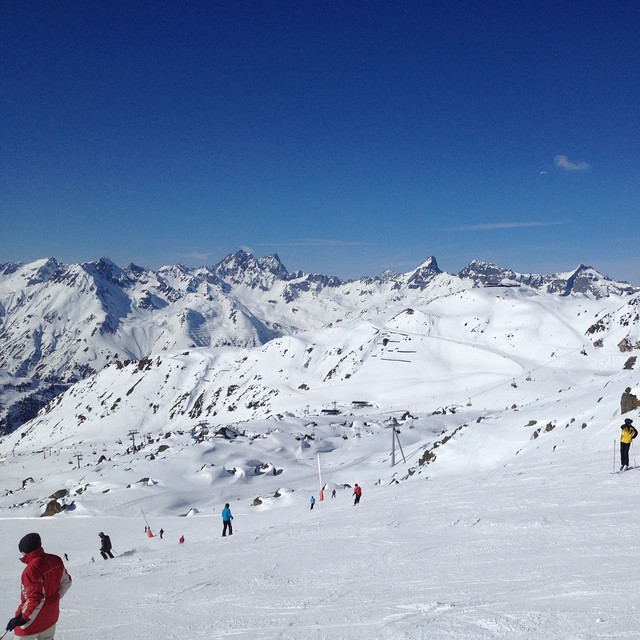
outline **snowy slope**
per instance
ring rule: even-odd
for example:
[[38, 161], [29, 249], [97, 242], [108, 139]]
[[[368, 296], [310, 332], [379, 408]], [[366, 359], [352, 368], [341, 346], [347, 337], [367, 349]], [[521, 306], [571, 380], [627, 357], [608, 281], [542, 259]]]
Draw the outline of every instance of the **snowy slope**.
[[[15, 544], [27, 531], [39, 530], [49, 551], [69, 554], [68, 566], [76, 584], [63, 601], [58, 636], [64, 640], [87, 638], [289, 638], [293, 639], [428, 638], [481, 639], [498, 638], [573, 639], [636, 638], [635, 611], [628, 598], [635, 588], [639, 559], [635, 532], [640, 520], [633, 503], [636, 470], [612, 476], [612, 449], [619, 427], [618, 391], [626, 384], [640, 388], [637, 374], [609, 373], [519, 410], [488, 412], [478, 424], [473, 406], [447, 415], [422, 415], [401, 424], [399, 438], [408, 461], [390, 467], [390, 429], [377, 413], [354, 420], [350, 428], [336, 424], [336, 418], [315, 416], [312, 434], [298, 417], [252, 421], [242, 426], [248, 435], [229, 440], [222, 436], [175, 434], [161, 441], [170, 447], [154, 461], [147, 456], [159, 443], [148, 444], [135, 454], [111, 455], [111, 461], [94, 465], [91, 433], [82, 442], [73, 436], [75, 450], [85, 456], [76, 470], [63, 440], [30, 433], [15, 447], [16, 435], [3, 442], [2, 479], [4, 486], [19, 486], [18, 478], [31, 473], [35, 481], [3, 498], [0, 591], [8, 619], [13, 613], [20, 570]], [[38, 518], [33, 498], [66, 486], [75, 507], [51, 518]], [[98, 530], [111, 534], [118, 557], [105, 563], [98, 554]], [[229, 500], [236, 530], [231, 538], [221, 539], [220, 509]], [[443, 431], [452, 437], [435, 449], [437, 459], [424, 467], [416, 462], [427, 444], [443, 440]], [[317, 456], [321, 459], [325, 499], [309, 510], [310, 495], [318, 496]], [[352, 507], [351, 488], [356, 481], [365, 489], [362, 504]], [[254, 464], [270, 461], [277, 475], [267, 466], [256, 475]], [[563, 377], [555, 370], [545, 382], [560, 384]], [[149, 540], [143, 530], [147, 522], [156, 535]]]
[[[138, 360], [119, 359], [59, 396], [33, 420], [0, 441], [0, 522], [2, 527], [0, 593], [9, 619], [18, 599], [17, 541], [28, 531], [39, 530], [49, 551], [67, 554], [75, 585], [64, 600], [57, 638], [172, 638], [451, 639], [525, 638], [538, 639], [636, 638], [635, 611], [628, 595], [635, 590], [639, 548], [634, 536], [640, 517], [634, 507], [635, 470], [616, 475], [621, 393], [627, 386], [640, 395], [640, 373], [630, 361], [638, 345], [637, 297], [561, 296], [523, 287], [447, 289], [412, 306], [390, 304], [358, 319], [274, 339], [260, 346], [177, 349]], [[118, 558], [104, 562], [97, 553], [99, 530], [111, 534]], [[226, 501], [232, 505], [235, 533], [222, 540], [220, 512]], [[354, 508], [351, 495], [355, 482], [364, 488], [363, 502]], [[309, 500], [323, 487], [325, 497], [310, 511]], [[40, 517], [53, 503], [65, 508], [55, 516]], [[640, 425], [640, 410], [628, 414]], [[156, 536], [145, 537], [147, 522]]]
[[[14, 457], [52, 454], [46, 483], [54, 482], [61, 464], [91, 467], [91, 475], [106, 474], [119, 491], [150, 477], [152, 487], [172, 487], [171, 465], [185, 466], [186, 485], [208, 493], [215, 487], [246, 485], [246, 497], [277, 489], [282, 478], [255, 469], [284, 470], [314, 447], [324, 452], [349, 451], [344, 464], [386, 456], [391, 440], [390, 418], [405, 418], [407, 444], [415, 453], [411, 472], [433, 456], [440, 462], [444, 449], [434, 452], [441, 437], [461, 432], [463, 423], [483, 424], [474, 428], [486, 433], [495, 416], [516, 414], [523, 425], [535, 420], [536, 427], [518, 433], [505, 456], [524, 448], [540, 428], [570, 422], [572, 431], [590, 423], [594, 395], [605, 395], [608, 384], [619, 387], [636, 374], [629, 366], [629, 352], [619, 346], [636, 328], [629, 318], [635, 311], [634, 300], [619, 308], [620, 300], [610, 299], [609, 311], [602, 300], [557, 297], [524, 288], [466, 290], [431, 300], [427, 305], [399, 310], [391, 306], [367, 323], [298, 333], [254, 348], [227, 347], [190, 349], [131, 361], [117, 361], [90, 378], [77, 383], [42, 410], [39, 416], [0, 443], [0, 452]], [[44, 488], [35, 483], [21, 490], [20, 507], [28, 515], [38, 515], [47, 496], [67, 485], [61, 478], [58, 486]], [[76, 506], [102, 510], [91, 504], [90, 495], [108, 503], [113, 496], [98, 482], [86, 493], [72, 486]], [[556, 408], [575, 393], [581, 398], [576, 415], [560, 414]], [[135, 458], [140, 460], [142, 476], [133, 479], [127, 470], [137, 434]], [[18, 489], [25, 477], [14, 477], [6, 488]], [[295, 469], [308, 476], [307, 465], [296, 464]], [[77, 478], [76, 484], [83, 487], [89, 481]]]
[[[46, 412], [32, 424], [64, 425], [65, 430], [95, 424], [99, 431], [134, 428], [156, 432], [169, 428], [189, 430], [202, 421], [215, 425], [266, 417], [286, 412], [302, 415], [304, 411], [316, 413], [331, 407], [349, 408], [354, 401], [367, 402], [386, 411], [408, 409], [424, 413], [449, 405], [461, 405], [472, 399], [488, 410], [502, 409], [506, 404], [520, 406], [557, 391], [557, 383], [537, 371], [558, 372], [565, 387], [576, 385], [593, 375], [623, 370], [630, 356], [618, 345], [636, 331], [638, 322], [623, 321], [628, 315], [619, 299], [611, 299], [608, 312], [602, 301], [560, 298], [525, 289], [507, 289], [500, 294], [493, 289], [473, 289], [439, 298], [417, 308], [388, 308], [368, 322], [337, 328], [310, 331], [273, 340], [258, 348], [189, 349], [134, 361], [116, 361], [97, 375], [79, 383], [49, 406]], [[593, 332], [605, 318], [609, 326]]]
[[[640, 393], [640, 374], [624, 367], [630, 354], [617, 347], [631, 309], [580, 298], [570, 301], [529, 290], [475, 290], [448, 296], [413, 309], [391, 309], [358, 326], [311, 331], [254, 348], [195, 349], [112, 366], [71, 388], [37, 419], [0, 442], [0, 519], [2, 530], [0, 591], [8, 620], [18, 599], [17, 541], [28, 531], [39, 530], [49, 551], [69, 554], [68, 566], [76, 584], [63, 601], [58, 637], [63, 640], [144, 638], [311, 639], [458, 639], [521, 638], [563, 640], [637, 637], [633, 594], [640, 563], [635, 532], [640, 522], [633, 500], [636, 470], [616, 475], [620, 393], [627, 386]], [[111, 534], [118, 557], [105, 563], [97, 554], [99, 530]], [[234, 536], [221, 539], [220, 510], [228, 500], [234, 514]], [[53, 517], [39, 518], [53, 497], [68, 508]], [[354, 482], [364, 487], [363, 501], [354, 508], [351, 495]], [[391, 466], [392, 425], [397, 425], [396, 466]], [[309, 511], [309, 501], [323, 485], [325, 498]], [[147, 522], [156, 536], [145, 537]], [[629, 414], [640, 424], [640, 411]]]

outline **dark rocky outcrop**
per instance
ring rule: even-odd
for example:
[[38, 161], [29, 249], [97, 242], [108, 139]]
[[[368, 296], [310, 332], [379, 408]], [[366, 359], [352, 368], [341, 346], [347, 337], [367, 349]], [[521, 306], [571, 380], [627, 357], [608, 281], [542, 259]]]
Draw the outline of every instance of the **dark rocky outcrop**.
[[621, 413], [624, 414], [634, 410], [640, 406], [640, 402], [637, 396], [631, 392], [631, 388], [627, 387], [623, 393], [621, 397]]
[[65, 506], [61, 504], [55, 499], [49, 502], [46, 507], [42, 517], [47, 517], [55, 515], [65, 510]]

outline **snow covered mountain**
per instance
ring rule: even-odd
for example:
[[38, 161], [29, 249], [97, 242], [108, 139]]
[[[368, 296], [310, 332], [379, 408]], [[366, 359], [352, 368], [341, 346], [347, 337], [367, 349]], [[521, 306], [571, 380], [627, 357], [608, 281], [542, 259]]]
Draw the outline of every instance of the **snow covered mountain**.
[[[61, 447], [71, 455], [79, 442], [91, 442], [96, 457], [121, 456], [128, 447], [128, 433], [133, 430], [141, 434], [139, 444], [153, 444], [146, 452], [155, 458], [159, 452], [156, 443], [179, 432], [197, 441], [220, 431], [234, 440], [249, 424], [277, 424], [288, 416], [300, 435], [313, 433], [319, 418], [329, 418], [328, 427], [336, 423], [341, 436], [361, 429], [366, 416], [375, 415], [374, 423], [395, 417], [470, 414], [476, 419], [511, 410], [538, 412], [541, 404], [547, 414], [550, 400], [568, 392], [585, 394], [588, 404], [602, 390], [605, 377], [621, 381], [636, 372], [634, 351], [640, 348], [639, 296], [629, 298], [624, 305], [619, 297], [594, 300], [583, 296], [561, 297], [523, 287], [465, 289], [431, 300], [414, 308], [390, 307], [368, 320], [280, 337], [256, 347], [199, 347], [169, 351], [138, 359], [116, 359], [98, 373], [69, 387], [13, 436], [15, 451], [38, 447], [45, 432], [50, 446]], [[320, 449], [330, 451], [337, 447], [329, 442]], [[428, 440], [422, 444], [425, 450], [434, 444]], [[260, 459], [260, 464], [276, 462]], [[586, 415], [592, 408], [580, 409]]]
[[[116, 640], [132, 637], [354, 640], [362, 638], [486, 640], [517, 637], [544, 640], [635, 638], [634, 611], [627, 606], [638, 563], [634, 535], [640, 519], [632, 500], [635, 471], [617, 474], [621, 392], [628, 387], [640, 396], [640, 375], [634, 355], [640, 347], [639, 294], [559, 294], [528, 286], [470, 286], [470, 281], [440, 273], [422, 290], [433, 264], [413, 278], [415, 297], [410, 307], [405, 292], [395, 301], [382, 284], [397, 282], [398, 275], [370, 284], [370, 307], [316, 327], [245, 346], [182, 346], [139, 358], [112, 356], [102, 370], [73, 384], [18, 430], [0, 439], [0, 518], [2, 525], [0, 596], [16, 599], [20, 564], [16, 557], [16, 541], [31, 529], [41, 532], [47, 551], [70, 554], [68, 565], [77, 585], [63, 600], [59, 630], [69, 640], [98, 635]], [[118, 556], [104, 563], [97, 554], [97, 531], [111, 533]], [[235, 517], [233, 538], [220, 538], [220, 508], [229, 501]], [[364, 490], [363, 502], [354, 508], [350, 495], [356, 481]], [[28, 379], [6, 378], [7, 385], [28, 384]], [[234, 290], [257, 291], [243, 280]], [[142, 529], [149, 524], [156, 536], [148, 539]], [[626, 414], [640, 424], [640, 409]], [[273, 280], [286, 289], [295, 280]], [[319, 499], [311, 512], [311, 495]]]
[[580, 265], [571, 272], [550, 275], [522, 274], [488, 263], [477, 261], [473, 261], [458, 274], [462, 278], [467, 278], [480, 285], [487, 286], [522, 284], [538, 290], [565, 296], [573, 294], [582, 294], [597, 299], [614, 295], [621, 295], [637, 293], [639, 289], [627, 283], [614, 281], [604, 276], [590, 266]]
[[9, 384], [4, 387], [12, 392], [0, 395], [0, 431], [9, 431], [34, 414], [38, 407], [66, 385], [82, 380], [117, 361], [138, 360], [175, 350], [223, 346], [253, 347], [267, 344], [274, 339], [314, 329], [374, 320], [379, 314], [414, 307], [476, 287], [494, 285], [522, 285], [533, 291], [595, 299], [615, 299], [639, 292], [639, 288], [609, 280], [592, 269], [580, 266], [574, 272], [549, 276], [526, 276], [475, 261], [458, 275], [443, 273], [432, 256], [414, 270], [405, 274], [385, 273], [378, 277], [343, 282], [334, 277], [288, 272], [275, 254], [258, 259], [241, 250], [212, 267], [190, 268], [179, 265], [153, 271], [132, 265], [123, 270], [107, 259], [79, 265], [64, 265], [51, 258], [28, 264], [9, 263], [0, 266], [0, 369], [20, 379], [35, 379], [34, 386], [46, 385], [44, 392]]

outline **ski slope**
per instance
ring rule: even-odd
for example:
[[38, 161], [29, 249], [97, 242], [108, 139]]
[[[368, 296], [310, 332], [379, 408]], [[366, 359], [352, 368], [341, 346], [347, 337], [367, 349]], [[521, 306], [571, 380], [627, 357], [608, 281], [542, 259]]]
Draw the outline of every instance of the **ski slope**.
[[[74, 585], [63, 601], [56, 640], [202, 639], [257, 640], [459, 639], [604, 640], [637, 638], [635, 596], [640, 568], [636, 498], [639, 469], [617, 474], [621, 392], [628, 386], [640, 394], [640, 374], [623, 366], [629, 357], [615, 346], [627, 327], [612, 328], [602, 349], [591, 346], [583, 329], [594, 321], [589, 301], [542, 298], [523, 291], [496, 296], [474, 291], [353, 326], [306, 332], [253, 349], [227, 348], [169, 352], [146, 363], [113, 366], [74, 386], [24, 428], [0, 441], [1, 600], [8, 621], [19, 603], [19, 539], [29, 531], [39, 531], [47, 551], [66, 555]], [[103, 562], [98, 552], [100, 530], [111, 535], [117, 558]], [[228, 501], [234, 515], [234, 535], [223, 539], [220, 512]], [[40, 517], [55, 494], [66, 509], [53, 517]], [[364, 489], [361, 504], [353, 506], [352, 489], [356, 482]], [[392, 467], [393, 427], [399, 430]], [[627, 414], [640, 425], [640, 410]], [[156, 536], [145, 536], [147, 523]], [[319, 500], [311, 512], [310, 496]]]

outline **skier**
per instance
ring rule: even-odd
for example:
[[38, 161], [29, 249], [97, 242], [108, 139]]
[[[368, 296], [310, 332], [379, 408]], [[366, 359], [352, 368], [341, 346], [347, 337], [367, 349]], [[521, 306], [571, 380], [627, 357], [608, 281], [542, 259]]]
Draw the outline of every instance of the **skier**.
[[356, 483], [354, 489], [353, 494], [355, 497], [354, 502], [354, 506], [358, 504], [359, 504], [361, 498], [362, 492], [362, 490], [360, 486]]
[[626, 418], [623, 425], [621, 427], [620, 452], [621, 464], [620, 471], [629, 470], [629, 451], [632, 441], [637, 436], [637, 430], [632, 425], [632, 418]]
[[314, 496], [311, 496], [310, 501], [310, 510], [313, 510], [314, 506], [316, 501]]
[[184, 544], [185, 540], [185, 539], [184, 535], [182, 535], [179, 540], [179, 544]]
[[112, 551], [112, 544], [109, 536], [100, 531], [99, 536], [101, 539], [101, 543], [100, 552], [103, 559], [114, 558]]
[[222, 510], [223, 530], [222, 537], [225, 537], [228, 529], [229, 535], [232, 535], [232, 523], [233, 517], [229, 507], [229, 503], [226, 503], [224, 509]]
[[27, 565], [22, 574], [21, 581], [21, 603], [14, 618], [9, 621], [6, 627], [7, 632], [13, 630], [16, 636], [44, 640], [53, 640], [60, 611], [59, 602], [71, 585], [71, 578], [64, 566], [62, 559], [56, 555], [45, 553], [42, 547], [40, 535], [36, 533], [29, 533], [21, 539], [18, 546], [23, 555], [21, 561]]
[[159, 532], [160, 538], [161, 539], [163, 539], [164, 530], [161, 528]]
[[332, 491], [331, 497], [334, 498], [336, 497], [336, 491], [335, 487]]

